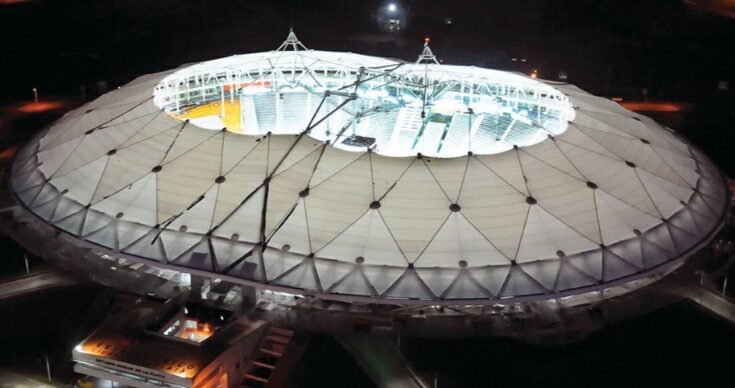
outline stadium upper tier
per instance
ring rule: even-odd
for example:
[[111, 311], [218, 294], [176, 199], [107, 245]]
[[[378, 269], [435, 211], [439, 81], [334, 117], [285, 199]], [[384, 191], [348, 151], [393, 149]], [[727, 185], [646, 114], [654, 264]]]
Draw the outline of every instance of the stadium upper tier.
[[[362, 152], [367, 145], [377, 154], [392, 156], [409, 156], [419, 154], [435, 157], [458, 157], [468, 153], [489, 154], [504, 152], [515, 146], [527, 146], [563, 132], [575, 114], [566, 96], [548, 85], [518, 74], [466, 66], [439, 65], [428, 47], [416, 63], [411, 63], [350, 53], [300, 50], [294, 41], [293, 49], [271, 52], [240, 55], [204, 62], [181, 69], [164, 78], [154, 90], [154, 103], [175, 117], [185, 117], [200, 127], [217, 130], [227, 127], [230, 131], [249, 135], [282, 134], [299, 134], [309, 127], [308, 135], [342, 149]], [[192, 118], [185, 113], [211, 102], [219, 105], [207, 116]], [[238, 115], [236, 122], [225, 123], [222, 118]], [[239, 106], [239, 112], [226, 111], [229, 104]]]
[[[279, 50], [220, 59], [142, 77], [71, 112], [39, 134], [20, 151], [13, 164], [11, 184], [24, 212], [32, 213], [38, 227], [55, 227], [69, 243], [89, 247], [94, 254], [124, 258], [258, 287], [364, 302], [448, 304], [481, 304], [507, 300], [548, 299], [600, 290], [667, 272], [706, 244], [723, 225], [729, 204], [725, 180], [715, 165], [690, 143], [650, 119], [567, 84], [538, 81], [518, 74], [437, 63], [427, 46], [415, 64], [360, 55], [306, 50], [292, 34]], [[222, 122], [241, 123], [237, 130], [223, 130]]]

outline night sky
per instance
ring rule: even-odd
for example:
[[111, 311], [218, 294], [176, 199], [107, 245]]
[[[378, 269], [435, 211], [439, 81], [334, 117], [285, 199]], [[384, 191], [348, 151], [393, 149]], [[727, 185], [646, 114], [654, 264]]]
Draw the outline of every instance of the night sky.
[[[105, 79], [111, 82], [124, 82], [140, 73], [162, 70], [185, 63], [240, 53], [273, 49], [283, 40], [292, 25], [307, 47], [330, 50], [348, 50], [412, 60], [418, 55], [424, 36], [430, 36], [434, 52], [447, 63], [468, 64], [525, 71], [538, 67], [541, 77], [555, 79], [561, 69], [569, 74], [569, 81], [595, 93], [632, 94], [647, 86], [650, 96], [672, 99], [687, 99], [715, 86], [718, 79], [732, 79], [735, 66], [735, 20], [707, 13], [696, 7], [675, 1], [549, 1], [531, 0], [511, 1], [396, 1], [407, 14], [406, 27], [398, 34], [379, 33], [376, 17], [383, 1], [306, 0], [272, 1], [213, 0], [205, 1], [166, 0], [146, 1], [80, 0], [40, 0], [30, 3], [0, 6], [0, 28], [3, 38], [0, 65], [6, 76], [2, 97], [24, 97], [32, 83], [48, 89]], [[527, 63], [511, 62], [511, 57], [527, 57]]]
[[[525, 72], [538, 69], [540, 78], [556, 80], [561, 71], [568, 73], [568, 81], [594, 94], [631, 100], [642, 100], [644, 88], [650, 100], [687, 101], [695, 106], [680, 129], [712, 155], [729, 171], [735, 172], [735, 165], [721, 148], [723, 135], [727, 143], [735, 142], [735, 92], [735, 19], [713, 13], [680, 0], [625, 0], [603, 1], [527, 0], [508, 1], [480, 0], [395, 0], [401, 12], [405, 14], [404, 27], [399, 33], [382, 32], [377, 21], [380, 10], [386, 8], [387, 1], [321, 0], [246, 1], [242, 0], [159, 0], [139, 1], [91, 0], [0, 0], [0, 68], [4, 77], [0, 95], [0, 103], [33, 98], [31, 88], [38, 87], [43, 95], [79, 96], [81, 84], [93, 91], [97, 81], [106, 81], [111, 88], [127, 82], [141, 74], [169, 69], [183, 64], [235, 54], [275, 49], [285, 38], [291, 26], [307, 47], [324, 50], [340, 50], [412, 60], [419, 55], [424, 37], [430, 36], [433, 50], [445, 63], [474, 65]], [[730, 91], [717, 90], [718, 81], [729, 81]]]

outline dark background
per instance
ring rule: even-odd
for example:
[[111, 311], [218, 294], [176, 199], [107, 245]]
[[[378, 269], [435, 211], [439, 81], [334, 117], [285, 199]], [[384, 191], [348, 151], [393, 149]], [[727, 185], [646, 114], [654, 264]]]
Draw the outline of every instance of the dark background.
[[[275, 49], [285, 38], [291, 26], [307, 48], [356, 52], [415, 61], [426, 36], [430, 36], [433, 51], [445, 63], [474, 65], [528, 73], [536, 68], [541, 78], [556, 80], [560, 71], [568, 73], [568, 81], [592, 93], [632, 101], [640, 100], [686, 102], [688, 111], [656, 116], [698, 145], [730, 175], [735, 174], [735, 158], [731, 157], [735, 134], [735, 18], [703, 5], [732, 6], [733, 0], [696, 0], [699, 5], [677, 0], [511, 0], [396, 0], [405, 18], [404, 28], [396, 34], [381, 30], [377, 17], [388, 2], [367, 0], [40, 0], [32, 1], [0, 0], [0, 106], [33, 100], [32, 87], [39, 88], [42, 100], [56, 97], [80, 101], [84, 87], [87, 100], [105, 89], [117, 87], [143, 74], [228, 55]], [[541, 349], [502, 339], [432, 340], [406, 340], [404, 351], [427, 377], [438, 372], [440, 386], [483, 386], [489, 381], [498, 386], [735, 386], [735, 375], [730, 368], [735, 337], [731, 325], [708, 317], [690, 305], [680, 305], [616, 325], [580, 344], [560, 349]], [[100, 291], [84, 288], [38, 296], [0, 306], [0, 316], [16, 318], [17, 325], [0, 322], [6, 333], [0, 337], [0, 365], [16, 365], [42, 374], [41, 356], [48, 353], [56, 367], [55, 378], [71, 376], [68, 349], [104, 315], [104, 298], [94, 298]], [[315, 339], [303, 363], [295, 372], [294, 386], [371, 386], [335, 341], [321, 336]], [[12, 242], [4, 241], [0, 273], [22, 272], [21, 252]], [[13, 131], [41, 126], [28, 117], [23, 125], [11, 125]], [[728, 81], [730, 90], [718, 90], [718, 81]]]
[[[594, 93], [635, 94], [648, 87], [650, 97], [687, 100], [715, 92], [717, 80], [733, 80], [735, 23], [732, 19], [707, 12], [702, 8], [673, 0], [626, 0], [604, 1], [526, 0], [509, 1], [477, 0], [434, 1], [429, 0], [395, 1], [406, 16], [406, 28], [396, 34], [381, 33], [375, 18], [386, 1], [326, 0], [204, 0], [39, 0], [3, 6], [0, 0], [1, 67], [8, 76], [0, 93], [7, 99], [28, 96], [29, 85], [38, 85], [51, 90], [104, 79], [114, 82], [124, 82], [139, 74], [167, 69], [185, 63], [241, 53], [274, 49], [285, 37], [291, 26], [308, 47], [327, 50], [345, 50], [414, 60], [420, 51], [423, 38], [430, 35], [434, 52], [448, 63], [469, 64], [524, 71], [537, 67], [542, 78], [555, 79], [560, 70], [568, 72], [570, 81]], [[511, 57], [527, 57], [527, 63], [512, 63]]]
[[[0, 0], [0, 72], [3, 76], [0, 103], [32, 99], [32, 87], [38, 87], [42, 95], [82, 96], [80, 87], [86, 84], [86, 98], [94, 97], [98, 81], [105, 81], [110, 88], [127, 82], [139, 75], [233, 54], [275, 49], [285, 38], [291, 26], [307, 47], [324, 50], [342, 50], [412, 60], [418, 56], [425, 36], [430, 36], [433, 50], [444, 63], [476, 65], [525, 72], [537, 69], [541, 78], [556, 80], [561, 70], [568, 74], [568, 81], [595, 94], [629, 100], [651, 99], [692, 103], [686, 117], [672, 125], [709, 153], [727, 172], [735, 173], [735, 162], [729, 159], [729, 145], [735, 141], [735, 92], [735, 18], [713, 12], [704, 6], [676, 0], [621, 0], [599, 1], [538, 0], [495, 1], [491, 0], [396, 0], [405, 27], [396, 34], [380, 30], [377, 18], [388, 2], [367, 0], [206, 0]], [[731, 0], [694, 0], [705, 5], [732, 7]], [[717, 90], [718, 81], [729, 81], [729, 91]]]

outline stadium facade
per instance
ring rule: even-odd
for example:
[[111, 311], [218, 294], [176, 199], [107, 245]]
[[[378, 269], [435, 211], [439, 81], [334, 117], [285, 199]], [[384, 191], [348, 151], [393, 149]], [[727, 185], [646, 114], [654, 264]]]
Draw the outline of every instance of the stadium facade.
[[50, 259], [57, 257], [110, 274], [120, 262], [134, 263], [131, 278], [140, 267], [170, 272], [182, 283], [193, 275], [233, 284], [346, 303], [430, 306], [493, 305], [580, 298], [608, 290], [632, 290], [673, 270], [708, 243], [724, 224], [729, 204], [726, 179], [709, 158], [674, 131], [604, 98], [593, 96], [570, 84], [533, 79], [523, 74], [438, 63], [427, 44], [416, 62], [306, 49], [293, 34], [275, 51], [232, 56], [141, 77], [71, 112], [40, 133], [18, 152], [9, 181], [18, 204], [13, 217], [23, 223], [21, 242]]

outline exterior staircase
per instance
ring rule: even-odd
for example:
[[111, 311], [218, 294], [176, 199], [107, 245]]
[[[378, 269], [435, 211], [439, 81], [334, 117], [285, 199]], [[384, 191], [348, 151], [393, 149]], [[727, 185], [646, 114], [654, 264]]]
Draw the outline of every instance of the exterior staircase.
[[288, 379], [290, 371], [303, 352], [305, 347], [305, 341], [296, 337], [294, 331], [270, 325], [257, 350], [252, 356], [252, 360], [242, 383], [242, 387], [253, 387], [274, 388], [284, 386]]

